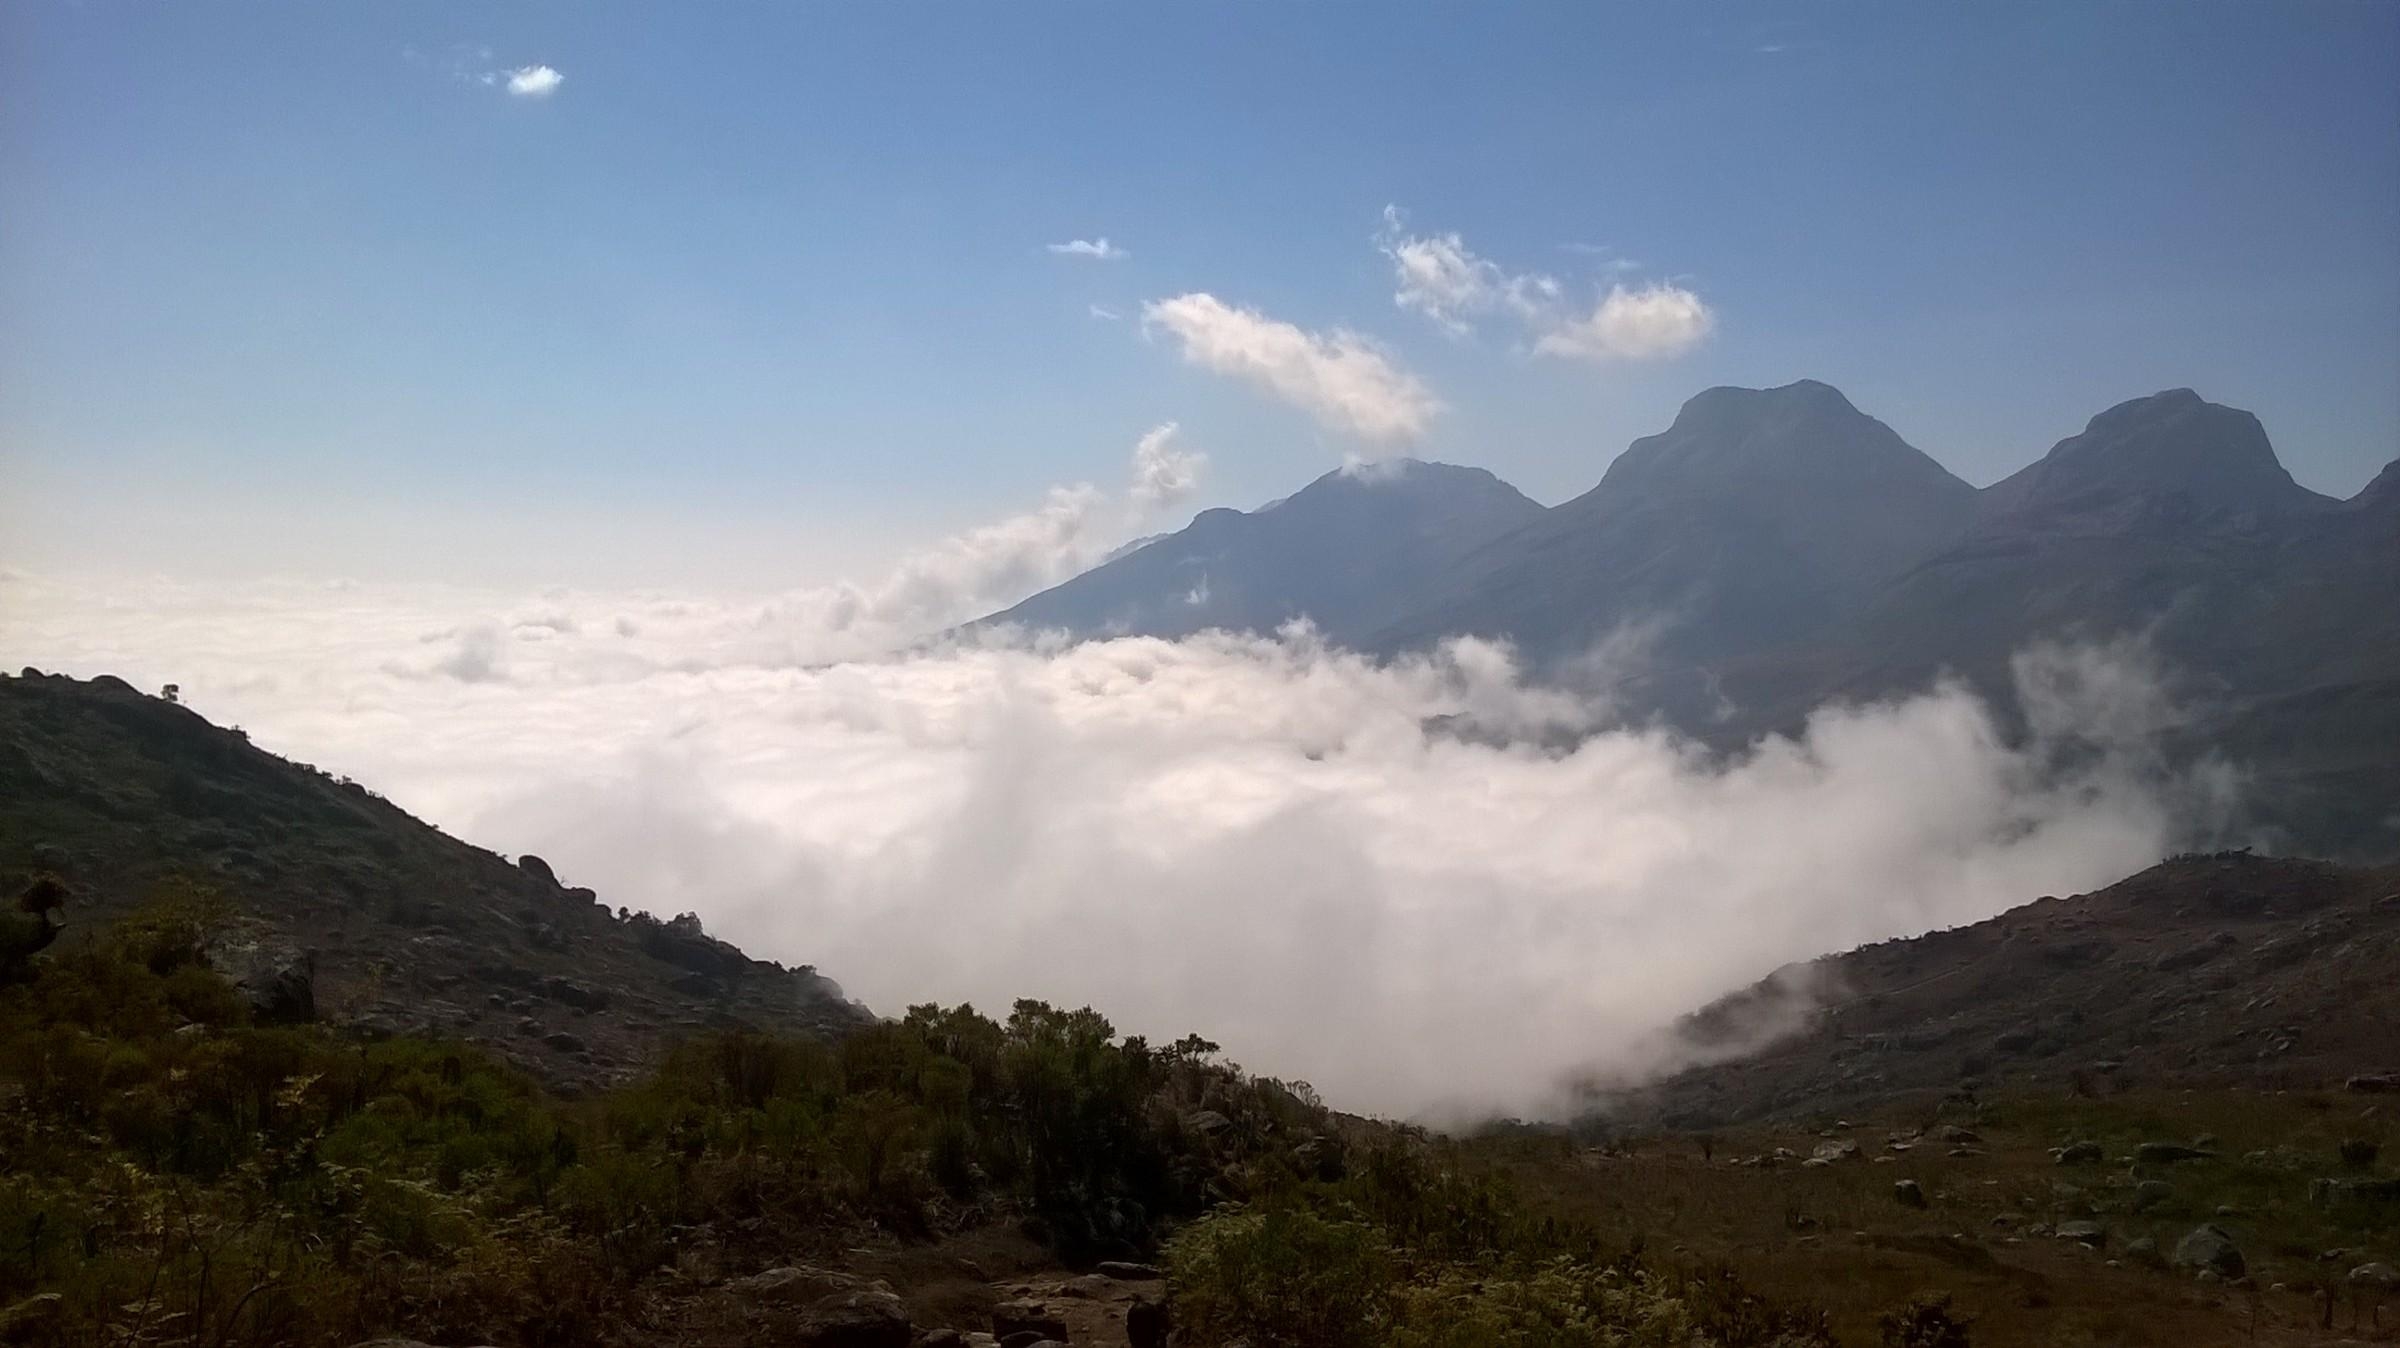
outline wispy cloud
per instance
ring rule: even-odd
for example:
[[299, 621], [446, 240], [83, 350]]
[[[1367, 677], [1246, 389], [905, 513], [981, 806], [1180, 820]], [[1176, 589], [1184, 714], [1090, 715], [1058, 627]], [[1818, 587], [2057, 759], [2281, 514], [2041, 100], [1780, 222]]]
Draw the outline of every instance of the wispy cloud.
[[1047, 251], [1056, 255], [1078, 257], [1101, 261], [1111, 261], [1122, 260], [1130, 256], [1128, 251], [1115, 245], [1104, 236], [1093, 239], [1077, 239], [1046, 245]]
[[402, 58], [412, 64], [437, 70], [453, 81], [489, 88], [501, 88], [514, 97], [537, 100], [553, 96], [565, 80], [565, 76], [553, 66], [539, 63], [508, 67], [494, 65], [495, 51], [487, 45], [456, 44], [437, 57], [412, 46], [402, 48]]
[[1458, 232], [1415, 237], [1406, 231], [1406, 213], [1396, 206], [1386, 206], [1376, 244], [1394, 265], [1396, 285], [1394, 300], [1399, 308], [1425, 315], [1453, 335], [1466, 335], [1479, 317], [1505, 312], [1530, 321], [1559, 297], [1560, 285], [1554, 278], [1538, 273], [1510, 273], [1469, 250]]
[[1176, 447], [1177, 423], [1166, 421], [1140, 437], [1134, 450], [1129, 498], [1145, 511], [1176, 504], [1190, 495], [1207, 463], [1206, 454]]
[[1540, 335], [1534, 348], [1539, 354], [1599, 361], [1652, 359], [1680, 355], [1696, 347], [1715, 327], [1715, 313], [1695, 294], [1679, 287], [1662, 283], [1635, 290], [1613, 285], [1588, 314], [1562, 321]]
[[1100, 304], [1094, 303], [1088, 306], [1089, 316], [1095, 319], [1105, 321], [1118, 321], [1121, 317], [1121, 313], [1111, 308]]
[[[1387, 205], [1375, 243], [1394, 266], [1396, 306], [1425, 315], [1454, 336], [1467, 335], [1481, 317], [1503, 316], [1519, 324], [1533, 339], [1532, 351], [1540, 355], [1596, 361], [1659, 359], [1684, 354], [1705, 339], [1715, 327], [1715, 314], [1696, 293], [1666, 281], [1633, 288], [1614, 282], [1588, 312], [1569, 305], [1561, 282], [1540, 272], [1513, 273], [1471, 251], [1457, 232], [1419, 236], [1408, 232], [1406, 212]], [[1563, 246], [1569, 251], [1599, 258], [1601, 268], [1621, 276], [1639, 270], [1638, 264], [1601, 245], [1571, 243]]]
[[1177, 339], [1186, 362], [1243, 380], [1304, 411], [1329, 428], [1372, 442], [1392, 443], [1419, 436], [1444, 406], [1420, 380], [1363, 336], [1343, 328], [1316, 334], [1248, 308], [1234, 307], [1203, 291], [1147, 303], [1143, 310], [1144, 331], [1164, 331]]
[[557, 69], [545, 64], [534, 64], [515, 68], [505, 72], [505, 87], [511, 95], [522, 98], [540, 99], [553, 95], [563, 83], [565, 78]]

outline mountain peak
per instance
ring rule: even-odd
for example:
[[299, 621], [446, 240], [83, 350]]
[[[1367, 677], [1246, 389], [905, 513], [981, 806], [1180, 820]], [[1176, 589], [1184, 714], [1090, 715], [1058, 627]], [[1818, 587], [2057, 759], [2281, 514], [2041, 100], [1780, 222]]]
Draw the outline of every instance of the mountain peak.
[[2059, 442], [2041, 460], [1989, 489], [1987, 506], [2001, 514], [2069, 516], [2163, 511], [2181, 516], [2243, 516], [2285, 513], [2328, 505], [2328, 500], [2299, 486], [2280, 463], [2258, 419], [2248, 411], [2210, 402], [2190, 388], [2176, 388], [2117, 404], [2092, 417], [2082, 433]]
[[1679, 411], [1673, 426], [1693, 429], [1784, 417], [1866, 418], [1839, 389], [1820, 380], [1804, 379], [1768, 389], [1726, 385], [1711, 387], [1689, 398]]
[[1590, 503], [1661, 498], [1783, 497], [1795, 492], [1805, 499], [1870, 490], [1947, 501], [1962, 511], [1973, 490], [1876, 419], [1860, 411], [1835, 386], [1805, 378], [1776, 388], [1714, 387], [1687, 400], [1666, 432], [1638, 440], [1609, 467], [1600, 486], [1583, 498]]

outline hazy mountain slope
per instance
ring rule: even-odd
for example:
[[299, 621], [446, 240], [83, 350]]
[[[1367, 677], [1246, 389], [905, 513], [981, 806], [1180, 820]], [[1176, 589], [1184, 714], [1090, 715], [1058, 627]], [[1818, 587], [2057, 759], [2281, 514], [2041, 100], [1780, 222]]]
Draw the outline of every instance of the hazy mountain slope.
[[2400, 1072], [2400, 868], [2353, 869], [2317, 862], [2229, 854], [2171, 860], [2092, 894], [2038, 900], [1982, 923], [1869, 946], [1788, 971], [1687, 1018], [1679, 1033], [1697, 1045], [1749, 1041], [1763, 1025], [1787, 1025], [1787, 1036], [1740, 1060], [1684, 1072], [1644, 1091], [1640, 1107], [1683, 1125], [1853, 1107], [1902, 1092], [2012, 1083], [2064, 1083], [2081, 1073], [2110, 1088], [2206, 1083], [2299, 1088], [2339, 1085], [2351, 1075]]
[[1612, 464], [1597, 487], [1470, 557], [1429, 602], [1373, 635], [1376, 650], [1406, 649], [1457, 632], [1508, 636], [1537, 662], [1572, 658], [1628, 625], [1656, 624], [1654, 651], [1668, 663], [1710, 662], [1804, 638], [1850, 612], [1893, 575], [1968, 526], [1977, 493], [1822, 382], [1803, 381], [1774, 389], [1711, 388], [1687, 402], [1668, 431], [1637, 441]]
[[815, 972], [755, 961], [687, 924], [618, 919], [590, 890], [564, 888], [536, 858], [517, 864], [444, 835], [360, 786], [274, 756], [190, 711], [106, 677], [88, 682], [30, 672], [0, 679], [0, 880], [18, 887], [35, 868], [62, 871], [74, 892], [65, 914], [72, 925], [98, 925], [150, 898], [175, 876], [200, 878], [251, 917], [249, 959], [304, 969], [303, 952], [314, 952], [316, 1001], [325, 1009], [389, 1030], [426, 1029], [483, 1039], [556, 1081], [592, 1081], [620, 1075], [664, 1040], [707, 1026], [750, 1024], [778, 1030], [838, 1031], [873, 1019]]
[[1792, 724], [1829, 698], [1871, 698], [1919, 687], [1941, 674], [1960, 675], [2006, 708], [2011, 705], [2010, 658], [2036, 641], [2142, 638], [2164, 663], [2187, 717], [2175, 736], [2192, 750], [2215, 750], [2258, 771], [2254, 802], [2264, 818], [2290, 830], [2282, 841], [2311, 851], [2387, 855], [2400, 846], [2400, 754], [2400, 610], [2400, 502], [2383, 479], [2350, 503], [2335, 502], [2292, 484], [2254, 418], [2180, 390], [2118, 405], [2027, 469], [1986, 491], [1972, 529], [1901, 574], [1856, 615], [1805, 640], [1714, 672], [1717, 687], [1744, 711], [1719, 731], [1732, 737]]
[[1177, 637], [1210, 628], [1267, 632], [1295, 617], [1306, 616], [1336, 640], [1351, 642], [1407, 611], [1468, 552], [1542, 515], [1543, 508], [1484, 470], [1410, 460], [1327, 474], [1289, 498], [1247, 513], [1222, 508], [1201, 513], [1187, 528], [1133, 549], [978, 624], [1011, 624], [1090, 637], [1123, 633]]
[[2052, 523], [2092, 516], [2121, 525], [2142, 514], [2155, 521], [2224, 518], [2259, 520], [2323, 509], [2336, 502], [2299, 486], [2277, 459], [2262, 425], [2252, 413], [2206, 401], [2187, 387], [2121, 403], [2092, 418], [2084, 432], [2058, 443], [2044, 457], [1984, 491], [1977, 507], [1990, 529], [2018, 517]]

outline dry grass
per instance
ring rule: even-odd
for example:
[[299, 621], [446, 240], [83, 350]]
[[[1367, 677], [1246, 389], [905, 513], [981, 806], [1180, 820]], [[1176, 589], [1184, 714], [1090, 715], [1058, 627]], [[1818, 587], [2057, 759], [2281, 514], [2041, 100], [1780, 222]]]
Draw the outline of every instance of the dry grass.
[[[2381, 1307], [2344, 1281], [2351, 1267], [2375, 1260], [2400, 1264], [2400, 1205], [2313, 1206], [2311, 1179], [2391, 1174], [2396, 1128], [2367, 1096], [2220, 1090], [2126, 1094], [2103, 1099], [2027, 1093], [1900, 1103], [1854, 1119], [1723, 1130], [1711, 1138], [1712, 1161], [1696, 1136], [1628, 1137], [1600, 1150], [1559, 1135], [1518, 1134], [1482, 1139], [1475, 1148], [1501, 1161], [1532, 1203], [1673, 1259], [1728, 1265], [1762, 1294], [1824, 1305], [1844, 1342], [1876, 1343], [1875, 1316], [1914, 1295], [1946, 1291], [1973, 1320], [1977, 1348], [2017, 1345], [2307, 1343], [2339, 1338], [2400, 1343], [2400, 1294]], [[2182, 1235], [2204, 1220], [2228, 1229], [2250, 1262], [2247, 1284], [2214, 1284], [2128, 1256], [2127, 1244], [2147, 1235], [2167, 1254]], [[1741, 1160], [1783, 1147], [1804, 1157], [1829, 1136], [1858, 1142], [1859, 1157], [1823, 1167], [1742, 1165]], [[2141, 1141], [2190, 1142], [2212, 1136], [2213, 1160], [2135, 1164]], [[2035, 1230], [2078, 1218], [2104, 1225], [2108, 1246], [2097, 1251]], [[2370, 1169], [2345, 1168], [2338, 1149], [2346, 1137], [2381, 1142], [2386, 1159]], [[2061, 1166], [2048, 1149], [2082, 1139], [2101, 1144], [2104, 1160]], [[1942, 1126], [1968, 1127], [1983, 1139], [1961, 1157], [1937, 1137]], [[2136, 1213], [2135, 1185], [2151, 1178], [2169, 1184], [2171, 1197]], [[1896, 1201], [1894, 1184], [1914, 1179], [1928, 1199], [1922, 1210]], [[1905, 1151], [1891, 1148], [1890, 1137], [1925, 1130]]]

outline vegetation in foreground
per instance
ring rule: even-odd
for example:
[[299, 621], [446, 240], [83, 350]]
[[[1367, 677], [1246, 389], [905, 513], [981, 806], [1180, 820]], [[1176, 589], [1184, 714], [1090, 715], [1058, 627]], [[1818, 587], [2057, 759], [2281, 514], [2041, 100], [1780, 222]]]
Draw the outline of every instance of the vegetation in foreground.
[[1532, 1219], [1495, 1178], [1466, 1172], [1421, 1135], [1332, 1115], [1304, 1087], [1244, 1075], [1197, 1037], [1160, 1047], [1116, 1034], [1100, 1015], [1020, 1001], [1005, 1020], [927, 1005], [835, 1044], [727, 1032], [684, 1044], [639, 1083], [599, 1097], [562, 1101], [474, 1046], [405, 1037], [363, 1042], [317, 1024], [266, 1024], [206, 959], [222, 904], [187, 888], [99, 934], [63, 940], [6, 970], [0, 1013], [0, 1339], [61, 1344], [344, 1344], [396, 1330], [433, 1341], [539, 1345], [711, 1340], [692, 1310], [736, 1275], [873, 1240], [926, 1241], [997, 1225], [1031, 1234], [1067, 1263], [1168, 1251], [1177, 1314], [1195, 1341], [1272, 1345], [1661, 1343], [1808, 1344], [1826, 1341], [1810, 1319], [1766, 1306], [1721, 1276], [1668, 1275], [1556, 1219]]

